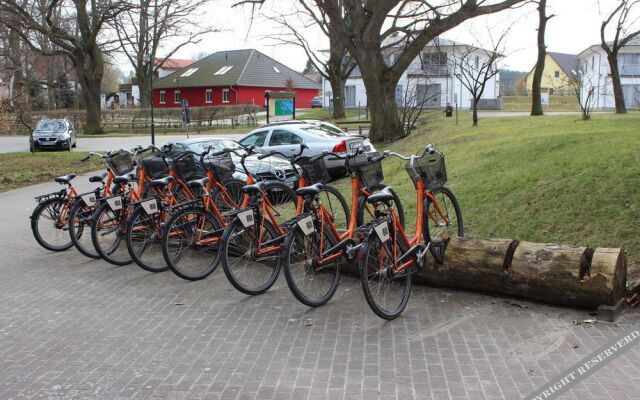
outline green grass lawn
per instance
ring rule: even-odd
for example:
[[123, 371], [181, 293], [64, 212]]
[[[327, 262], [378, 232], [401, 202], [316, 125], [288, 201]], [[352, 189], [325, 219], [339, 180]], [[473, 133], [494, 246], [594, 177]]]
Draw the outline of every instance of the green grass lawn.
[[81, 152], [40, 152], [35, 154], [29, 153], [12, 153], [0, 154], [0, 192], [6, 191], [18, 188], [50, 181], [57, 176], [73, 173], [79, 174], [104, 169], [100, 159], [94, 157], [90, 160], [86, 162], [79, 161], [89, 153]]
[[[575, 116], [492, 118], [481, 119], [479, 128], [471, 128], [469, 114], [461, 114], [460, 126], [439, 116], [432, 116], [431, 122], [407, 138], [386, 147], [409, 156], [431, 142], [445, 153], [449, 183], [462, 205], [466, 234], [471, 236], [509, 238], [532, 241], [587, 245], [594, 247], [623, 247], [628, 251], [631, 264], [640, 265], [640, 236], [637, 231], [640, 224], [640, 113], [633, 113], [623, 116], [600, 113], [585, 123]], [[393, 186], [400, 195], [407, 217], [413, 227], [415, 216], [415, 191], [400, 159], [392, 159], [384, 162], [385, 182]], [[343, 179], [339, 186], [348, 191]]]
[[[550, 96], [549, 105], [547, 106], [543, 106], [544, 110], [553, 112], [571, 111], [580, 112], [579, 102], [575, 96]], [[531, 111], [532, 100], [531, 96], [503, 96], [503, 111]]]

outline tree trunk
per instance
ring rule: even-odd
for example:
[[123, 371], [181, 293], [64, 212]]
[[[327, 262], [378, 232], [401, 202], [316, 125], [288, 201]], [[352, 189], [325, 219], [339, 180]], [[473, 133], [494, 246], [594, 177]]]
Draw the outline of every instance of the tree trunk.
[[546, 57], [546, 51], [545, 36], [546, 26], [548, 19], [546, 15], [546, 0], [539, 0], [539, 4], [538, 8], [539, 14], [539, 23], [537, 39], [538, 45], [538, 53], [532, 85], [532, 105], [531, 116], [540, 116], [544, 114], [542, 107], [541, 92], [541, 87]]
[[104, 133], [101, 123], [101, 84], [103, 73], [103, 62], [102, 55], [99, 49], [96, 47], [87, 54], [78, 54], [73, 61], [78, 79], [82, 87], [82, 96], [86, 110], [86, 122], [84, 132], [88, 134], [100, 134]]
[[627, 112], [621, 81], [619, 70], [618, 61], [618, 57], [617, 52], [610, 52], [607, 57], [610, 66], [612, 83], [615, 102], [616, 112], [618, 114], [626, 114]]
[[332, 104], [333, 108], [332, 117], [334, 119], [341, 119], [346, 117], [345, 108], [344, 90], [345, 82], [339, 74], [336, 74], [331, 76], [330, 82], [332, 90]]
[[477, 99], [473, 99], [472, 111], [473, 113], [473, 126], [478, 126], [479, 117], [478, 116], [478, 101]]
[[139, 89], [140, 95], [139, 99], [141, 108], [149, 108], [151, 104], [151, 83], [144, 67], [141, 71], [136, 71], [136, 78]]
[[[396, 85], [399, 77], [391, 76], [387, 72], [388, 70], [382, 60], [373, 60], [369, 63], [359, 60], [360, 67], [363, 72], [363, 81], [366, 89], [368, 105], [367, 104], [371, 117], [371, 128], [369, 134], [370, 140], [375, 143], [390, 142], [404, 137], [404, 131], [395, 100]], [[377, 58], [375, 52], [372, 52], [373, 58]]]

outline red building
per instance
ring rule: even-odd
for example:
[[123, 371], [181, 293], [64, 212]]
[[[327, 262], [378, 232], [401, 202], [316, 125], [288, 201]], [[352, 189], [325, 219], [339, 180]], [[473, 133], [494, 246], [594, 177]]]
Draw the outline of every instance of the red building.
[[319, 95], [320, 84], [291, 69], [255, 49], [217, 52], [154, 82], [153, 101], [155, 108], [179, 108], [181, 99], [187, 99], [189, 107], [198, 107], [239, 104], [265, 104], [264, 95], [266, 91], [287, 91], [288, 82], [292, 82], [295, 88], [297, 108], [310, 108], [312, 98]]

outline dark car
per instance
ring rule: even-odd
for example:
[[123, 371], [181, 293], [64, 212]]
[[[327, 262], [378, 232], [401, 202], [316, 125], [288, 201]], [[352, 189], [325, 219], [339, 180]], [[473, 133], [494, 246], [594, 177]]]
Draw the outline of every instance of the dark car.
[[33, 152], [41, 150], [52, 150], [56, 149], [69, 151], [77, 146], [77, 138], [75, 130], [71, 122], [65, 119], [44, 119], [39, 121], [30, 138], [30, 151]]
[[317, 96], [312, 99], [311, 106], [313, 108], [321, 108], [323, 107], [322, 100], [322, 96]]

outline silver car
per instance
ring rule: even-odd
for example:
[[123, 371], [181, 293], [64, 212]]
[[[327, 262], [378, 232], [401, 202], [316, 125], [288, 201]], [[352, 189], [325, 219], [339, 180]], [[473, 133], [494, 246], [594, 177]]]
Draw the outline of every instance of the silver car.
[[[245, 165], [252, 176], [259, 181], [269, 181], [274, 180], [282, 182], [292, 188], [296, 188], [297, 180], [295, 173], [289, 161], [276, 157], [268, 157], [260, 161], [256, 155], [252, 155], [245, 159]], [[223, 138], [199, 138], [180, 141], [173, 144], [173, 149], [179, 151], [188, 149], [197, 153], [201, 153], [206, 150], [209, 146], [213, 146], [213, 151], [221, 150], [227, 148], [235, 148], [242, 151], [242, 147], [235, 141]], [[246, 175], [240, 163], [240, 157], [233, 153], [231, 153], [235, 166], [234, 177], [242, 180], [246, 180]]]
[[[286, 154], [297, 154], [303, 142], [307, 147], [303, 154], [309, 156], [318, 155], [325, 151], [341, 154], [353, 151], [361, 147], [368, 153], [376, 151], [368, 139], [362, 137], [334, 131], [315, 124], [302, 124], [297, 123], [288, 125], [270, 125], [255, 130], [243, 136], [237, 141], [244, 146], [256, 146], [260, 152], [265, 153], [272, 151], [276, 151]], [[325, 162], [331, 175], [338, 176], [344, 174], [344, 161], [333, 156], [327, 156]]]
[[30, 152], [46, 149], [60, 149], [69, 151], [77, 146], [77, 139], [76, 132], [71, 122], [65, 119], [43, 119], [39, 121], [30, 138]]

